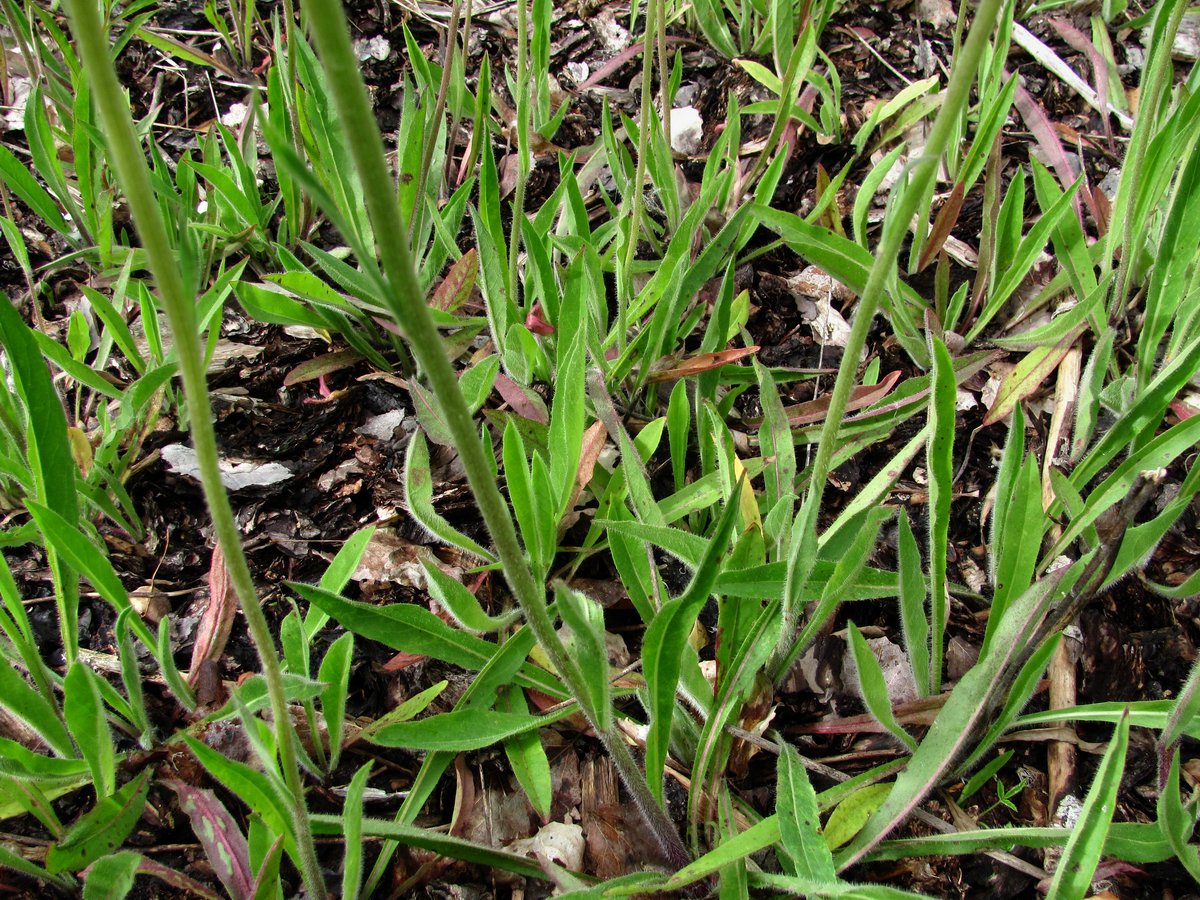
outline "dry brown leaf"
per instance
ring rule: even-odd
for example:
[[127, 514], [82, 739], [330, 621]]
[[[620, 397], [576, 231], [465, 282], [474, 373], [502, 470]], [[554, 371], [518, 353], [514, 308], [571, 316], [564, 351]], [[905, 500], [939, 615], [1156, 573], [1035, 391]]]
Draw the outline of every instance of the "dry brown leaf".
[[[760, 349], [759, 344], [750, 347], [703, 353], [678, 361], [673, 357], [669, 357], [656, 364], [654, 370], [647, 378], [648, 384], [676, 380], [716, 369], [752, 355]], [[664, 364], [667, 368], [657, 368]]]

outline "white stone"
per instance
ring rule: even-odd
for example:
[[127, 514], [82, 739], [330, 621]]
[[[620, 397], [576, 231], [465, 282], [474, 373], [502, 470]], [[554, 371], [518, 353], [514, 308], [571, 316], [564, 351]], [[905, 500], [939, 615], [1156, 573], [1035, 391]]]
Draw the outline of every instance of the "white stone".
[[684, 155], [693, 155], [699, 150], [703, 134], [703, 121], [700, 113], [696, 108], [688, 106], [671, 110], [670, 122], [670, 142], [673, 150]]

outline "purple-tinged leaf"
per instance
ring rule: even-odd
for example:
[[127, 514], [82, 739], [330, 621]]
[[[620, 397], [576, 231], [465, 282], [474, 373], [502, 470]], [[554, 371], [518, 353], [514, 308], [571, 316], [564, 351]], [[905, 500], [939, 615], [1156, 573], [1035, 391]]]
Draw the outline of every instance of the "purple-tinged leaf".
[[254, 878], [246, 839], [231, 815], [212, 791], [195, 787], [176, 780], [163, 782], [178, 794], [180, 809], [187, 815], [215, 873], [231, 896], [237, 900], [250, 900], [254, 894]]

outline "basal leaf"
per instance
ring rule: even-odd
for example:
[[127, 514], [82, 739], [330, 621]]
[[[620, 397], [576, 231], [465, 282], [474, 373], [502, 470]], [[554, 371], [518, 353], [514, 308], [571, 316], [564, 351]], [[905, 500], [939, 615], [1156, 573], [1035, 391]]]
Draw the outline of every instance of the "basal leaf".
[[872, 716], [899, 742], [910, 751], [915, 750], [917, 743], [895, 719], [884, 675], [878, 659], [855, 624], [851, 621], [848, 625], [851, 650], [863, 699]]
[[827, 846], [832, 850], [842, 846], [859, 833], [869, 818], [883, 803], [891, 791], [892, 783], [881, 783], [866, 786], [845, 799], [834, 808], [825, 826], [824, 835]]
[[115, 790], [116, 773], [114, 745], [94, 672], [78, 659], [71, 666], [64, 681], [63, 713], [80, 753], [88, 762], [98, 798], [108, 797]]
[[1126, 715], [1121, 718], [1093, 780], [1078, 820], [1070, 835], [1049, 890], [1049, 896], [1080, 900], [1089, 894], [1093, 875], [1104, 851], [1105, 840], [1116, 808], [1129, 740], [1130, 719]]
[[494, 562], [494, 557], [489, 551], [450, 525], [432, 506], [433, 486], [430, 466], [428, 446], [423, 435], [418, 432], [411, 437], [407, 450], [404, 473], [404, 488], [406, 505], [415, 520], [431, 534], [443, 541], [471, 553], [488, 562]]
[[178, 794], [180, 810], [188, 816], [193, 830], [219, 880], [233, 898], [249, 900], [253, 893], [253, 876], [246, 839], [236, 821], [212, 791], [196, 787], [180, 781], [169, 780], [164, 783]]
[[777, 770], [777, 812], [780, 832], [784, 845], [797, 868], [796, 874], [819, 884], [836, 883], [837, 876], [829, 846], [820, 834], [820, 822], [816, 796], [799, 755], [790, 744], [784, 744], [779, 758]]
[[392, 724], [373, 732], [371, 741], [381, 746], [402, 747], [417, 750], [462, 752], [484, 748], [511, 736], [528, 732], [553, 723], [571, 713], [570, 709], [560, 714], [545, 716], [501, 712], [476, 708], [463, 708], [417, 721]]
[[46, 858], [46, 869], [53, 874], [68, 871], [78, 871], [101, 857], [113, 852], [123, 844], [141, 816], [148, 793], [152, 769], [147, 768], [111, 796], [102, 799], [76, 822], [61, 841], [49, 847]]
[[329, 771], [335, 770], [341, 753], [348, 685], [354, 645], [353, 633], [347, 632], [331, 644], [320, 664], [318, 680], [325, 684], [321, 692], [321, 708], [329, 740]]

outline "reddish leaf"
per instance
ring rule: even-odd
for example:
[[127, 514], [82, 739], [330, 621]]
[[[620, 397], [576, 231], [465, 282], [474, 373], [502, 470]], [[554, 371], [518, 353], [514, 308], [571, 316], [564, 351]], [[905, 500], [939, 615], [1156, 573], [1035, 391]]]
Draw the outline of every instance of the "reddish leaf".
[[501, 372], [495, 379], [495, 388], [514, 411], [522, 417], [543, 425], [549, 425], [549, 415], [543, 399], [536, 393], [527, 387], [520, 385]]
[[427, 656], [420, 654], [415, 654], [404, 652], [399, 652], [382, 665], [383, 671], [391, 673], [403, 670], [417, 663], [426, 660]]
[[703, 353], [685, 359], [677, 362], [672, 358], [660, 361], [659, 365], [666, 364], [668, 368], [656, 369], [647, 379], [649, 383], [655, 383], [680, 379], [716, 369], [752, 355], [761, 348], [757, 345], [750, 347]]
[[982, 421], [984, 426], [994, 424], [1006, 418], [1019, 402], [1033, 394], [1050, 374], [1056, 370], [1076, 340], [1079, 330], [1075, 329], [1055, 345], [1037, 348], [1026, 355], [1003, 380], [993, 403]]
[[1199, 410], [1188, 402], [1181, 400], [1175, 400], [1170, 403], [1169, 407], [1176, 415], [1180, 421], [1185, 420], [1200, 414]]
[[209, 602], [197, 626], [188, 680], [190, 686], [195, 687], [200, 678], [204, 662], [215, 662], [219, 660], [229, 638], [238, 602], [219, 543], [213, 548], [209, 574]]
[[[644, 47], [644, 42], [636, 42], [615, 55], [599, 68], [577, 88], [581, 92], [602, 83], [607, 77], [621, 68], [625, 63], [641, 54]], [[674, 36], [666, 36], [667, 44], [678, 43], [694, 44], [694, 42], [686, 39]]]
[[568, 509], [573, 509], [581, 493], [590, 482], [600, 455], [607, 442], [607, 432], [602, 422], [596, 421], [585, 431], [573, 495]]
[[545, 336], [551, 335], [555, 333], [555, 328], [544, 317], [540, 302], [535, 302], [533, 307], [526, 316], [525, 325], [528, 330], [535, 334]]
[[443, 280], [434, 291], [430, 299], [430, 305], [443, 311], [452, 312], [461, 306], [471, 295], [476, 283], [478, 272], [478, 259], [476, 250], [472, 248], [453, 264]]
[[250, 863], [247, 842], [231, 815], [211, 791], [194, 787], [181, 781], [165, 780], [165, 784], [177, 793], [181, 810], [188, 815], [194, 832], [199, 840], [214, 871], [234, 900], [253, 897], [255, 880]]
[[937, 215], [920, 257], [917, 270], [922, 271], [942, 249], [954, 226], [957, 222], [963, 204], [964, 194], [964, 184], [960, 181], [955, 184], [950, 195], [939, 211]]
[[[853, 389], [846, 408], [847, 412], [868, 407], [879, 401], [891, 391], [902, 374], [897, 370], [889, 373], [876, 385], [861, 385]], [[828, 410], [830, 395], [784, 408], [789, 422], [793, 426], [808, 424], [823, 420]], [[758, 418], [745, 420], [747, 425], [760, 425], [762, 420]]]
[[332, 373], [352, 366], [364, 358], [359, 353], [353, 350], [343, 350], [325, 354], [304, 362], [297, 366], [285, 375], [282, 383], [286, 386], [290, 386], [317, 378], [321, 378]]
[[142, 856], [138, 865], [138, 874], [150, 875], [181, 891], [206, 900], [219, 900], [220, 895], [205, 885], [176, 870], [148, 858]]
[[[1035, 136], [1039, 146], [1046, 154], [1064, 191], [1069, 189], [1075, 180], [1075, 175], [1066, 152], [1043, 107], [1026, 89], [1018, 85], [1014, 99], [1014, 104], [1031, 133]], [[1098, 218], [1091, 192], [1082, 192], [1084, 200], [1088, 203], [1093, 218]], [[1082, 214], [1078, 195], [1072, 200], [1082, 225]]]

